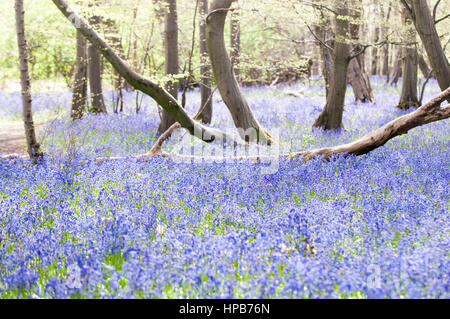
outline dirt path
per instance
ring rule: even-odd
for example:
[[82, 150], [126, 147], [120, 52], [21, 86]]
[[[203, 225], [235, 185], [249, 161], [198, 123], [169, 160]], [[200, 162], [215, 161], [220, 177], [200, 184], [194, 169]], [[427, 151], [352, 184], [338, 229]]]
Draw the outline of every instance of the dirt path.
[[15, 153], [21, 155], [26, 154], [26, 142], [24, 132], [24, 128], [23, 123], [18, 122], [17, 124], [0, 124], [0, 154], [11, 154]]
[[[23, 123], [18, 122], [13, 124], [8, 124], [0, 123], [0, 154], [6, 155], [7, 154], [27, 155], [25, 135]], [[43, 124], [39, 123], [35, 126], [38, 128]]]

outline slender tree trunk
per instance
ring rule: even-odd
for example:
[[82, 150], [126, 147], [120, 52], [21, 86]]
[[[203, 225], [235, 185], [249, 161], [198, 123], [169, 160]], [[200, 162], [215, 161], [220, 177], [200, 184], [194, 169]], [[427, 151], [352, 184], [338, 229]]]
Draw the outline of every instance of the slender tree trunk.
[[[415, 107], [419, 106], [419, 103], [417, 93], [417, 82], [418, 62], [417, 49], [415, 45], [409, 45], [404, 47], [403, 48], [403, 56], [404, 56], [402, 68], [403, 69], [403, 73], [402, 90], [400, 100], [397, 107], [401, 109], [408, 109], [411, 107]], [[415, 42], [416, 38], [416, 33], [414, 29], [412, 29], [412, 25], [411, 21], [408, 16], [405, 8], [402, 13], [403, 25], [408, 28], [406, 37], [407, 42]]]
[[[371, 51], [372, 60], [371, 63], [371, 75], [377, 75], [378, 65], [379, 59], [380, 61], [379, 54], [379, 49], [375, 47], [373, 47]], [[375, 43], [379, 41], [380, 28], [378, 27], [377, 26], [374, 30], [373, 41]]]
[[442, 91], [450, 87], [450, 66], [437, 33], [433, 17], [432, 16], [426, 0], [409, 0], [410, 6], [406, 8], [411, 14], [417, 31], [421, 39], [425, 49], [435, 76]]
[[238, 8], [234, 8], [231, 12], [230, 27], [230, 38], [231, 58], [231, 62], [233, 66], [234, 72], [236, 78], [240, 83], [240, 65], [239, 67], [240, 61], [240, 32], [241, 34], [240, 27], [240, 14]]
[[243, 95], [234, 74], [231, 62], [225, 46], [224, 33], [225, 20], [233, 0], [213, 0], [207, 22], [207, 39], [210, 58], [217, 85], [223, 100], [230, 111], [234, 122], [240, 134], [243, 139], [249, 140], [248, 134], [244, 133], [250, 129], [256, 130], [257, 139], [261, 142], [271, 142], [271, 136], [258, 122]]
[[331, 23], [329, 17], [325, 15], [321, 12], [321, 16], [322, 20], [320, 24], [315, 26], [315, 33], [327, 46], [323, 45], [320, 41], [316, 41], [316, 43], [319, 47], [320, 55], [322, 62], [322, 66], [321, 68], [323, 77], [325, 82], [326, 96], [328, 97], [331, 79], [333, 67], [332, 52], [329, 48], [333, 48], [334, 44], [334, 40], [328, 40], [334, 37], [333, 33], [330, 27]]
[[201, 107], [205, 107], [204, 108], [200, 116], [203, 123], [211, 123], [213, 111], [213, 101], [211, 97], [212, 92], [211, 85], [211, 69], [209, 59], [207, 40], [206, 19], [208, 12], [208, 0], [200, 0], [200, 11], [201, 15], [200, 26], [200, 46], [201, 68], [201, 84], [200, 88], [201, 94]]
[[25, 14], [24, 9], [23, 0], [15, 0], [15, 4], [16, 26], [18, 46], [19, 56], [20, 76], [22, 91], [22, 97], [23, 117], [28, 153], [31, 159], [37, 160], [36, 159], [43, 156], [43, 154], [40, 148], [40, 144], [37, 142], [33, 118], [32, 111], [31, 83], [28, 66], [28, 52], [25, 31], [24, 16]]
[[92, 45], [88, 45], [88, 73], [90, 90], [91, 98], [92, 111], [95, 113], [107, 113], [106, 107], [104, 102], [102, 86], [101, 65], [101, 57], [100, 52]]
[[81, 33], [77, 29], [76, 51], [76, 68], [74, 80], [74, 86], [73, 90], [72, 103], [71, 116], [73, 120], [82, 118], [86, 108], [87, 102], [87, 43], [85, 39]]
[[[380, 74], [386, 76], [386, 83], [390, 82], [389, 81], [390, 76], [389, 67], [389, 44], [384, 44], [382, 48], [381, 49], [381, 57]], [[380, 2], [380, 10], [382, 14], [383, 21], [387, 24], [390, 18], [392, 7], [391, 3], [389, 3], [389, 7], [388, 7], [386, 16], [385, 17], [384, 12], [382, 4]], [[382, 39], [384, 40], [388, 40], [387, 38], [388, 34], [388, 30], [386, 25], [381, 26]]]
[[[179, 81], [173, 77], [179, 73], [178, 39], [178, 23], [177, 4], [176, 0], [166, 0], [168, 8], [165, 17], [165, 29], [164, 33], [165, 39], [165, 70], [166, 76], [170, 77], [170, 78], [166, 86], [167, 91], [176, 99], [178, 99]], [[167, 130], [175, 121], [171, 115], [167, 111], [163, 110], [161, 120], [158, 131], [161, 134]]]
[[[90, 44], [88, 47], [88, 74], [90, 91], [90, 95], [92, 110], [93, 113], [107, 113], [103, 95], [102, 82], [102, 74], [101, 76], [102, 68], [101, 55], [97, 48]], [[98, 26], [100, 23], [100, 17], [95, 15], [90, 17], [89, 21], [92, 26]], [[90, 5], [97, 5], [95, 3]]]
[[[330, 88], [326, 103], [324, 109], [312, 127], [320, 127], [327, 130], [330, 129], [337, 129], [342, 127], [342, 118], [344, 109], [344, 105], [347, 86], [347, 77], [350, 55], [350, 45], [344, 42], [343, 41], [349, 29], [349, 25], [348, 21], [339, 17], [335, 17], [336, 31], [336, 39], [333, 52], [333, 70], [331, 79]], [[341, 6], [341, 1], [338, 1], [336, 9], [340, 16], [348, 16], [348, 10], [345, 6]]]

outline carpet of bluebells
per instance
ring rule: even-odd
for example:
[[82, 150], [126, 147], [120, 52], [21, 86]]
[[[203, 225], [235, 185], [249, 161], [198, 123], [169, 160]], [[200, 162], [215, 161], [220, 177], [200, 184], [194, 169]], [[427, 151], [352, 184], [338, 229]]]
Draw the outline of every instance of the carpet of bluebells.
[[[415, 129], [367, 155], [347, 158], [337, 157], [328, 162], [280, 159], [274, 172], [263, 174], [263, 162], [193, 163], [173, 162], [158, 158], [143, 163], [132, 157], [147, 152], [154, 142], [159, 119], [156, 105], [147, 98], [142, 99], [141, 113], [135, 114], [135, 93], [125, 94], [125, 113], [98, 116], [90, 115], [74, 124], [67, 120], [71, 97], [69, 93], [34, 93], [34, 110], [37, 120], [48, 122], [39, 133], [46, 156], [40, 165], [32, 165], [26, 160], [0, 160], [0, 298], [11, 298], [450, 298], [450, 270], [449, 121], [442, 121]], [[394, 108], [399, 96], [399, 88], [384, 85], [383, 78], [372, 78], [377, 103], [354, 103], [351, 88], [348, 93], [344, 118], [345, 131], [326, 132], [310, 128], [324, 105], [324, 89], [320, 81], [272, 88], [245, 88], [244, 92], [261, 123], [271, 131], [278, 131], [280, 152], [293, 152], [352, 141], [406, 112]], [[18, 93], [0, 93], [0, 117], [13, 122], [20, 119], [20, 97]], [[213, 127], [233, 128], [232, 119], [218, 95], [215, 102]], [[178, 150], [177, 145], [191, 142], [181, 130], [164, 145], [165, 151]], [[199, 93], [188, 92], [186, 109], [193, 115], [199, 105]], [[128, 158], [96, 164], [94, 159], [100, 156], [120, 156]], [[435, 81], [427, 87], [425, 101], [439, 91]], [[287, 95], [292, 91], [299, 93], [300, 97]]]

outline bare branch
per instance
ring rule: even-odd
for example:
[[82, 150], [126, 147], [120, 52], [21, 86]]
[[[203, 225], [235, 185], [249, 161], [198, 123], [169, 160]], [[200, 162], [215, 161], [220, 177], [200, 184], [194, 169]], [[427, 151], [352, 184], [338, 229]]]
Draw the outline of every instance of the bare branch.
[[321, 39], [317, 36], [306, 22], [304, 22], [310, 32], [316, 40], [318, 40], [320, 44], [332, 52], [333, 50], [333, 48], [328, 45]]
[[447, 14], [447, 15], [437, 20], [436, 19], [434, 23], [436, 24], [448, 18], [449, 16], [450, 18], [450, 14]]
[[437, 1], [434, 6], [433, 9], [433, 21], [435, 21], [436, 20], [437, 8], [439, 4], [441, 1], [442, 0], [437, 0]]
[[409, 5], [406, 0], [400, 0], [401, 2], [404, 6], [408, 13], [408, 14], [413, 21], [415, 21], [415, 15], [413, 10]]

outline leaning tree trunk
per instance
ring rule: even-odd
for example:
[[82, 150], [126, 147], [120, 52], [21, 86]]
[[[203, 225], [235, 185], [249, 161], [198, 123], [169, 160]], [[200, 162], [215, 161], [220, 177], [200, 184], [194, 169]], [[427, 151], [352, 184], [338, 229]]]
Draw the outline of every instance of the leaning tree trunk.
[[[168, 8], [165, 17], [165, 29], [164, 33], [165, 39], [164, 43], [165, 45], [165, 73], [168, 78], [168, 81], [166, 87], [169, 93], [176, 99], [178, 98], [179, 81], [173, 77], [179, 73], [178, 41], [178, 25], [177, 4], [176, 0], [166, 0]], [[160, 124], [157, 132], [161, 134], [164, 132], [176, 121], [173, 118], [168, 112], [163, 110]]]
[[234, 8], [231, 12], [230, 27], [230, 38], [231, 58], [231, 62], [233, 66], [235, 76], [239, 83], [240, 73], [240, 65], [239, 67], [240, 61], [240, 33], [241, 35], [240, 26], [240, 14], [238, 9]]
[[86, 39], [98, 49], [106, 60], [110, 62], [114, 69], [135, 89], [140, 91], [149, 96], [153, 99], [165, 110], [184, 128], [193, 136], [200, 139], [205, 142], [224, 141], [230, 141], [234, 143], [242, 143], [243, 141], [235, 136], [227, 133], [218, 129], [208, 127], [201, 124], [192, 119], [186, 112], [177, 100], [158, 84], [153, 81], [138, 74], [131, 69], [109, 45], [105, 41], [100, 35], [75, 12], [70, 7], [65, 0], [52, 0], [55, 5], [60, 11], [83, 35]]
[[228, 108], [241, 137], [248, 140], [248, 135], [244, 132], [251, 129], [255, 129], [259, 141], [264, 142], [264, 141], [271, 142], [271, 135], [260, 125], [243, 95], [234, 74], [231, 62], [225, 46], [224, 33], [225, 20], [233, 0], [214, 0], [211, 5], [210, 12], [207, 19], [207, 39], [210, 58], [217, 85], [224, 102]]
[[72, 101], [71, 118], [74, 120], [82, 118], [87, 104], [87, 43], [85, 39], [81, 33], [77, 30], [76, 49], [76, 70], [74, 79], [74, 83]]
[[203, 109], [200, 115], [200, 119], [201, 119], [203, 123], [211, 123], [213, 110], [213, 105], [211, 83], [211, 66], [210, 68], [208, 49], [207, 40], [206, 19], [208, 12], [208, 0], [200, 0], [200, 7], [201, 19], [199, 29], [200, 27], [200, 40], [201, 76], [201, 85], [200, 89], [201, 93], [201, 106]]
[[32, 113], [31, 80], [30, 79], [28, 65], [28, 55], [24, 21], [24, 9], [23, 0], [15, 0], [16, 29], [17, 33], [18, 48], [19, 54], [20, 76], [22, 91], [22, 97], [23, 117], [28, 153], [31, 159], [35, 160], [44, 155], [40, 149], [40, 144], [37, 142]]
[[[419, 106], [419, 103], [417, 93], [417, 87], [418, 57], [417, 50], [415, 45], [408, 45], [403, 48], [403, 56], [404, 56], [402, 68], [403, 69], [403, 73], [402, 90], [400, 100], [397, 107], [401, 109], [408, 109], [411, 107], [415, 107]], [[408, 43], [415, 42], [416, 38], [415, 30], [411, 30], [412, 24], [408, 17], [405, 8], [402, 13], [403, 23], [404, 27], [409, 27], [406, 38]]]
[[405, 7], [412, 16], [416, 29], [422, 41], [435, 76], [442, 91], [450, 87], [450, 66], [437, 33], [433, 17], [432, 16], [426, 0], [409, 0], [410, 6], [406, 6], [404, 2]]
[[[350, 58], [350, 45], [344, 42], [343, 39], [347, 33], [349, 26], [348, 20], [337, 17], [335, 17], [336, 31], [336, 39], [333, 52], [333, 68], [329, 92], [324, 109], [313, 125], [313, 127], [320, 127], [327, 130], [330, 129], [337, 129], [342, 127], [342, 118], [344, 109], [344, 105], [347, 86], [347, 75]], [[343, 6], [341, 8], [338, 4], [336, 10], [338, 10], [339, 16], [347, 16], [348, 9]]]

